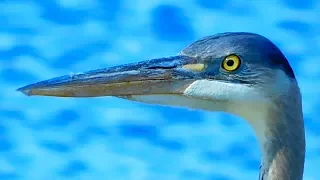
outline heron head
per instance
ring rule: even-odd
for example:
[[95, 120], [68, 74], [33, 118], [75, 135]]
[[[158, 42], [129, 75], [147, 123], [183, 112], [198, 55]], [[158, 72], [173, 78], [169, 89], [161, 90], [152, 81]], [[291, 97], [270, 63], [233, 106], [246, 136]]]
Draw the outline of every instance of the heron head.
[[68, 97], [81, 97], [114, 96], [147, 103], [186, 107], [209, 110], [230, 111], [238, 106], [245, 106], [248, 104], [255, 104], [268, 103], [277, 98], [287, 94], [288, 90], [295, 80], [294, 74], [287, 60], [278, 48], [270, 41], [266, 38], [257, 34], [247, 33], [224, 33], [203, 38], [193, 43], [183, 50], [177, 56], [155, 59], [103, 69], [95, 70], [73, 75], [67, 75], [43, 81], [17, 89], [28, 95], [34, 95]]

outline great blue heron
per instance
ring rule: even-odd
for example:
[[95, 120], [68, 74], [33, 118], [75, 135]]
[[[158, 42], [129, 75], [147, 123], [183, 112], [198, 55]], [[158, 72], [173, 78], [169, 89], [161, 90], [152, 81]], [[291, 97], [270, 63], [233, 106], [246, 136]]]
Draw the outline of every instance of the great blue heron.
[[63, 76], [29, 85], [17, 90], [29, 95], [34, 95], [68, 97], [80, 97], [113, 96], [146, 103], [166, 105], [200, 109], [211, 111], [222, 111], [232, 113], [246, 119], [255, 132], [262, 152], [262, 159], [260, 169], [260, 179], [269, 180], [301, 180], [303, 176], [305, 156], [305, 135], [300, 91], [293, 71], [286, 58], [276, 45], [266, 38], [258, 34], [242, 32], [234, 32], [230, 33], [223, 33], [205, 37], [193, 43], [181, 51], [177, 56], [155, 59], [109, 68], [90, 71], [80, 74]]

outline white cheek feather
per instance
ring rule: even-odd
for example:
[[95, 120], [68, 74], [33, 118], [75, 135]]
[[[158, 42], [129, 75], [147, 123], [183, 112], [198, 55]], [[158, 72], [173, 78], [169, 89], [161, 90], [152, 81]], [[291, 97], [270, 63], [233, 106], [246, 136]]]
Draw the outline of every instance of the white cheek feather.
[[198, 80], [194, 82], [184, 91], [184, 95], [192, 97], [195, 97], [205, 99], [209, 99], [215, 101], [215, 100], [220, 101], [240, 101], [261, 100], [263, 97], [261, 93], [260, 93], [254, 88], [241, 84], [225, 83], [227, 82], [204, 80]]
[[209, 99], [213, 101], [218, 101], [221, 106], [224, 106], [223, 110], [228, 112], [239, 116], [246, 120], [253, 128], [258, 138], [259, 142], [264, 143], [265, 141], [265, 130], [266, 126], [265, 123], [267, 120], [268, 107], [270, 102], [259, 90], [249, 86], [242, 84], [236, 84], [216, 81], [204, 80], [198, 80], [191, 84], [184, 92], [185, 95], [188, 96], [206, 99]]
[[245, 85], [228, 83], [216, 81], [204, 80], [197, 80], [190, 85], [184, 92], [183, 95], [169, 95], [171, 94], [163, 95], [137, 95], [129, 97], [126, 99], [152, 104], [176, 106], [214, 111], [225, 111], [231, 108], [235, 103], [239, 103], [252, 102], [262, 101], [263, 99], [262, 95], [253, 88], [249, 87]]

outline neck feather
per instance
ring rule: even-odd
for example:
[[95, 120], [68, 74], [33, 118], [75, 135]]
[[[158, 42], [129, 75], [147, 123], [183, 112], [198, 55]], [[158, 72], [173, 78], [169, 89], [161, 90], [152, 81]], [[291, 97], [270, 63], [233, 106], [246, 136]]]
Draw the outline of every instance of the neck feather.
[[264, 132], [264, 139], [260, 142], [262, 151], [262, 160], [260, 172], [260, 179], [267, 180], [302, 180], [303, 178], [304, 163], [305, 157], [305, 138], [303, 120], [302, 113], [298, 113], [298, 109], [292, 109], [286, 112], [294, 113], [291, 111], [295, 111], [294, 114], [290, 114], [281, 112], [276, 110], [270, 110], [270, 113], [265, 117], [269, 119], [266, 121], [266, 128]]
[[[265, 104], [255, 104], [246, 109], [237, 109], [239, 113], [236, 113], [246, 119], [253, 128], [258, 138], [258, 139], [262, 153], [262, 158], [260, 170], [260, 180], [302, 180], [303, 176], [305, 155], [305, 135], [302, 111], [301, 98], [297, 99], [288, 99], [288, 97], [281, 97], [267, 105]], [[242, 113], [247, 112], [249, 113]]]

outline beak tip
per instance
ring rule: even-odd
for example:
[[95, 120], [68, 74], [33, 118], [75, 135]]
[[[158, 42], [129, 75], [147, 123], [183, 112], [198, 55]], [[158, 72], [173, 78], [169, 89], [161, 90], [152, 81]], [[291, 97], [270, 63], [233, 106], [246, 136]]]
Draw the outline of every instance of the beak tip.
[[29, 88], [25, 86], [26, 87], [22, 87], [15, 90], [19, 92], [20, 92], [27, 96], [33, 95], [30, 93], [32, 92]]

